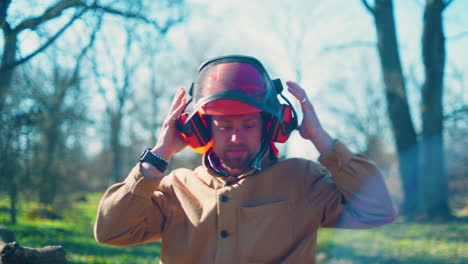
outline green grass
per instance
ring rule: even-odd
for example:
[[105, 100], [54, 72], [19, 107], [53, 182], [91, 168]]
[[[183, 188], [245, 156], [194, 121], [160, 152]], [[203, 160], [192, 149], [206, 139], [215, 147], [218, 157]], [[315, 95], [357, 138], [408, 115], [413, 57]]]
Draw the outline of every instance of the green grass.
[[430, 263], [435, 264], [458, 263], [468, 263], [468, 224], [452, 223], [438, 224], [420, 223], [406, 223], [402, 221], [396, 221], [396, 222], [386, 226], [375, 229], [365, 230], [353, 230], [321, 229], [319, 233], [319, 240], [317, 252], [321, 252], [322, 263]]
[[[67, 253], [68, 263], [73, 264], [124, 264], [137, 263], [146, 264], [159, 262], [160, 242], [128, 247], [120, 247], [108, 246], [97, 243], [94, 239], [92, 227], [95, 219], [98, 200], [102, 194], [87, 195], [88, 202], [78, 202], [73, 205], [73, 209], [68, 209], [63, 212], [64, 219], [60, 220], [31, 220], [26, 217], [26, 212], [34, 205], [30, 204], [22, 204], [20, 214], [16, 225], [9, 224], [9, 216], [4, 213], [0, 214], [0, 224], [7, 227], [15, 232], [16, 239], [21, 245], [29, 247], [38, 248], [48, 245], [62, 245]], [[6, 199], [0, 200], [0, 207], [7, 206]]]
[[[319, 263], [329, 264], [392, 263], [425, 263], [434, 264], [457, 263], [468, 263], [468, 223], [408, 223], [401, 221], [397, 221], [389, 225], [375, 229], [359, 230], [321, 229], [319, 233], [317, 250]], [[87, 202], [78, 202], [73, 205], [73, 209], [66, 209], [64, 220], [31, 220], [26, 217], [26, 212], [34, 205], [22, 203], [17, 225], [8, 224], [8, 214], [0, 212], [0, 224], [12, 229], [15, 233], [17, 241], [22, 245], [36, 248], [48, 245], [62, 245], [66, 251], [69, 263], [75, 264], [120, 263], [130, 264], [159, 263], [160, 243], [153, 243], [129, 247], [117, 247], [101, 245], [94, 240], [92, 233], [92, 227], [100, 194], [93, 194], [88, 196]], [[8, 201], [0, 199], [0, 207], [6, 207]]]

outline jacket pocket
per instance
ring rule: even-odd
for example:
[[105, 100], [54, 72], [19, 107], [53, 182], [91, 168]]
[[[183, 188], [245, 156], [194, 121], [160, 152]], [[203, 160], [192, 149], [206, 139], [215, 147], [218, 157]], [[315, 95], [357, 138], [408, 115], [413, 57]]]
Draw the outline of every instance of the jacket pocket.
[[292, 237], [292, 225], [290, 217], [290, 205], [285, 201], [282, 201], [250, 207], [240, 207], [238, 211], [238, 232], [239, 236], [238, 245], [238, 249], [243, 259], [250, 263], [269, 263], [277, 261], [283, 257], [291, 246]]

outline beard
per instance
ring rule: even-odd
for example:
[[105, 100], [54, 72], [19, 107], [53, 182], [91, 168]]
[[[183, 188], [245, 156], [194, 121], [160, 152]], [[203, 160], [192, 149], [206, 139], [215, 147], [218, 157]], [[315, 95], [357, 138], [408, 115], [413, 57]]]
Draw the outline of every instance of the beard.
[[230, 146], [222, 152], [223, 153], [217, 157], [221, 160], [221, 164], [228, 172], [236, 174], [240, 173], [247, 168], [248, 168], [254, 158], [256, 153], [253, 153], [248, 150], [248, 148], [240, 146]]

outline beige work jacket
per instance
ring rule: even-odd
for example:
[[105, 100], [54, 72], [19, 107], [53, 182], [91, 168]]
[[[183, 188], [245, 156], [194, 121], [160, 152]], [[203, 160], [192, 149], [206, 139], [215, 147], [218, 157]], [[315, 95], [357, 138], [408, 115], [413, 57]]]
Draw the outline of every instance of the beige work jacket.
[[107, 190], [100, 202], [94, 232], [96, 240], [105, 244], [124, 246], [162, 240], [160, 263], [315, 263], [315, 254], [317, 231], [319, 227], [370, 228], [391, 222], [396, 215], [381, 175], [375, 165], [363, 155], [353, 154], [341, 143], [337, 142], [330, 152], [326, 153], [319, 158], [321, 165], [309, 160], [297, 158], [281, 160], [272, 164], [267, 163], [264, 169], [230, 184], [205, 165], [192, 170], [184, 169], [175, 170], [161, 180], [148, 180], [139, 171], [139, 165], [133, 169], [124, 182], [115, 184]]

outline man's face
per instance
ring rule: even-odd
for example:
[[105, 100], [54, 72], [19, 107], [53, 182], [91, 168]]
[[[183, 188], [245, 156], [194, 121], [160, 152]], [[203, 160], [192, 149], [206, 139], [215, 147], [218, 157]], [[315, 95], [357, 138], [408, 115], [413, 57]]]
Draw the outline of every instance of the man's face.
[[228, 174], [232, 176], [239, 175], [243, 170], [247, 168], [258, 153], [261, 147], [262, 137], [262, 119], [260, 113], [252, 113], [254, 114], [234, 115], [228, 115], [212, 116], [211, 126], [213, 142], [213, 150], [215, 154], [220, 160], [223, 167], [227, 170]]

